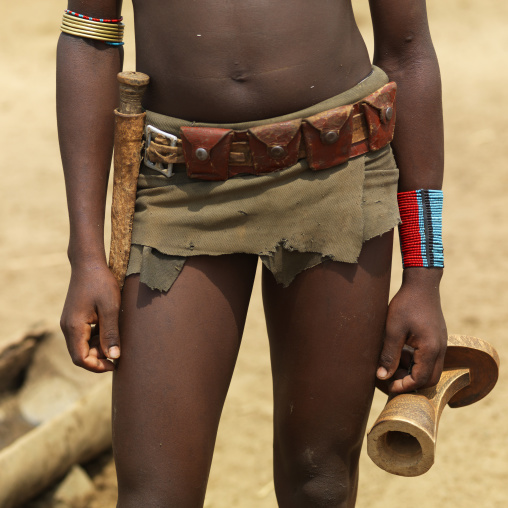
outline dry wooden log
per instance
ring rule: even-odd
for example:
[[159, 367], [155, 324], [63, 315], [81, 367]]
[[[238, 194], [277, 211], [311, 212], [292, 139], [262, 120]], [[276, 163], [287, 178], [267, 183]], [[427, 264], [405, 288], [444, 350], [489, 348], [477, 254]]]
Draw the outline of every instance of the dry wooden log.
[[460, 407], [474, 403], [488, 394], [497, 382], [499, 366], [499, 356], [490, 344], [478, 338], [456, 335], [451, 335], [448, 339], [448, 347], [445, 359], [445, 368], [438, 384], [434, 387], [417, 391], [409, 394], [390, 396], [384, 409], [368, 434], [367, 441], [367, 451], [372, 460], [381, 468], [391, 473], [403, 476], [416, 476], [425, 473], [434, 463], [438, 427], [441, 414], [447, 403], [452, 407]]
[[47, 328], [42, 325], [36, 325], [30, 329], [10, 340], [5, 341], [0, 348], [0, 391], [11, 389], [15, 384], [18, 377], [24, 369], [26, 369], [30, 363], [35, 349], [38, 343], [49, 333]]
[[145, 116], [141, 104], [142, 96], [149, 82], [149, 78], [146, 74], [134, 72], [123, 72], [118, 74], [118, 80], [120, 84], [120, 106], [115, 112], [114, 174], [111, 218], [112, 222], [111, 243], [109, 259], [109, 266], [122, 289], [129, 260], [136, 193], [143, 142], [143, 134], [145, 123]]
[[64, 412], [26, 434], [7, 447], [0, 451], [0, 507], [11, 508], [21, 505], [41, 492], [61, 477], [75, 464], [87, 461], [101, 453], [111, 445], [111, 376], [107, 375], [104, 379], [95, 385], [90, 392]]

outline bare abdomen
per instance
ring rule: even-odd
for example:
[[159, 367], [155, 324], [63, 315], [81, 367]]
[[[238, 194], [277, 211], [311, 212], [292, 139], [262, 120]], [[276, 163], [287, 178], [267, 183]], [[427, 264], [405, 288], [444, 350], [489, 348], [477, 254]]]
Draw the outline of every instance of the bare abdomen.
[[282, 1], [257, 1], [245, 0], [241, 2], [200, 0], [181, 2], [160, 2], [156, 0], [135, 0], [137, 60], [137, 69], [151, 76], [151, 83], [146, 95], [144, 106], [148, 109], [180, 118], [206, 122], [238, 122], [272, 117], [304, 108], [348, 89], [367, 75], [370, 70], [370, 64], [365, 46], [356, 26], [349, 1], [310, 1], [306, 0]]

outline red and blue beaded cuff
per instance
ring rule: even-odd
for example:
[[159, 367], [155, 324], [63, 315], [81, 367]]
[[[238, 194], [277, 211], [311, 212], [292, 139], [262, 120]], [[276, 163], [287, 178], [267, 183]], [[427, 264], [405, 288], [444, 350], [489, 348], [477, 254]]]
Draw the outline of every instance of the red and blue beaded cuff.
[[442, 235], [442, 216], [443, 194], [441, 190], [415, 190], [398, 193], [398, 203], [402, 223], [399, 227], [399, 232], [403, 267], [444, 267]]

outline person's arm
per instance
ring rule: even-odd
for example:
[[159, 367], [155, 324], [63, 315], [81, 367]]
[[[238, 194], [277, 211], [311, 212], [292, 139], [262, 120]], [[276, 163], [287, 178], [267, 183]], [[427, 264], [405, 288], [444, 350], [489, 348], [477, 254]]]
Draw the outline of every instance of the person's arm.
[[[443, 179], [444, 151], [440, 72], [428, 25], [425, 0], [369, 0], [373, 22], [375, 43], [374, 64], [382, 68], [397, 85], [397, 123], [392, 147], [400, 171], [399, 192], [422, 189], [441, 189]], [[396, 373], [404, 343], [414, 348], [414, 364], [410, 372], [397, 373], [391, 386], [393, 392], [406, 392], [436, 384], [441, 374], [446, 349], [447, 333], [440, 302], [439, 287], [443, 269], [410, 267], [404, 269], [402, 286], [390, 303], [387, 319], [385, 340], [377, 376], [382, 379], [389, 379]]]
[[[57, 115], [60, 146], [65, 178], [70, 225], [70, 237], [68, 254], [72, 270], [68, 293], [62, 315], [61, 324], [70, 354], [75, 364], [94, 372], [102, 372], [114, 369], [114, 365], [105, 358], [119, 357], [118, 315], [120, 303], [119, 286], [107, 267], [104, 243], [104, 220], [106, 193], [113, 146], [114, 110], [118, 103], [117, 73], [121, 71], [123, 56], [122, 48], [102, 42], [61, 33], [57, 50]], [[69, 0], [68, 9], [88, 16], [111, 19], [120, 17], [121, 0]], [[91, 341], [91, 324], [100, 324], [100, 345]]]

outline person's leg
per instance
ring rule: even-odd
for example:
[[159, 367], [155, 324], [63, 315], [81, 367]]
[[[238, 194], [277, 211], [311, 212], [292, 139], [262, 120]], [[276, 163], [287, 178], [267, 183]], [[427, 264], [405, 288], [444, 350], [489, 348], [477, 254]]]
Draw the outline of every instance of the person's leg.
[[218, 424], [240, 345], [257, 262], [256, 255], [212, 256], [190, 257], [169, 293], [153, 291], [139, 281], [139, 275], [128, 277], [124, 288], [120, 322], [122, 355], [114, 375], [113, 400], [113, 441], [119, 491], [118, 507], [197, 508], [203, 504]]
[[358, 475], [358, 461], [374, 389], [376, 368], [381, 349], [389, 294], [392, 236], [391, 232], [365, 243], [358, 264], [326, 262], [300, 273], [287, 289], [277, 284], [268, 270], [263, 271], [263, 295], [270, 343], [274, 388], [274, 477], [279, 506], [285, 508], [335, 507], [350, 508], [355, 504]]

